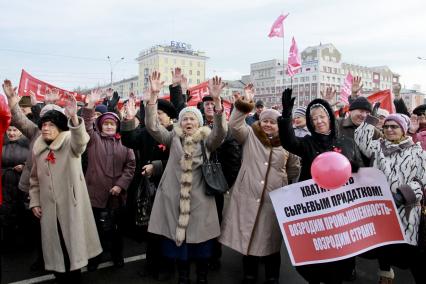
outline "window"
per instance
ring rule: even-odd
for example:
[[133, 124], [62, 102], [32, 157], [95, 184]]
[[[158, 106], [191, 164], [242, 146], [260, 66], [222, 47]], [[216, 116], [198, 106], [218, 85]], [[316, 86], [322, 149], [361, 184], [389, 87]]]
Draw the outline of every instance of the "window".
[[313, 81], [316, 81], [316, 77], [315, 74], [312, 78]]
[[200, 76], [200, 71], [197, 71], [197, 76]]
[[326, 72], [327, 72], [327, 67], [325, 66], [323, 66], [323, 71]]

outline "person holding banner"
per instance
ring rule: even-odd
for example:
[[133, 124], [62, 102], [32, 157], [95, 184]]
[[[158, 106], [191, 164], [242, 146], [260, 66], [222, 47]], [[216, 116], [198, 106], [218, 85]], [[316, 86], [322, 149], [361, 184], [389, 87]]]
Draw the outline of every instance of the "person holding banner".
[[[306, 119], [307, 127], [311, 134], [302, 138], [296, 137], [292, 124], [292, 120], [291, 116], [295, 98], [292, 98], [292, 89], [286, 89], [283, 93], [282, 100], [283, 108], [282, 115], [278, 120], [280, 140], [283, 147], [288, 151], [300, 157], [302, 162], [301, 169], [301, 173], [299, 181], [307, 180], [312, 178], [310, 170], [313, 160], [320, 154], [329, 151], [335, 151], [340, 153], [347, 157], [351, 164], [353, 172], [357, 172], [358, 168], [363, 165], [360, 152], [352, 138], [345, 136], [339, 137], [337, 130], [337, 123], [332, 109], [329, 103], [322, 99], [315, 99], [308, 104], [306, 112]], [[296, 269], [309, 283], [340, 283], [352, 273], [354, 261], [354, 257], [343, 260], [320, 264], [298, 266]]]
[[149, 232], [166, 237], [163, 241], [163, 252], [166, 257], [177, 259], [179, 277], [178, 284], [190, 284], [190, 260], [195, 259], [197, 266], [197, 284], [207, 283], [208, 260], [211, 256], [213, 245], [213, 239], [220, 235], [220, 229], [214, 196], [206, 195], [206, 186], [202, 171], [203, 156], [201, 143], [204, 143], [207, 156], [219, 146], [225, 138], [227, 131], [226, 115], [221, 103], [220, 94], [225, 85], [220, 78], [216, 77], [209, 81], [209, 92], [213, 99], [215, 106], [215, 121], [213, 129], [203, 126], [203, 119], [200, 111], [194, 107], [186, 107], [179, 114], [179, 119], [171, 132], [159, 123], [157, 116], [157, 107], [158, 95], [164, 84], [160, 79], [160, 73], [154, 71], [150, 77], [150, 97], [146, 106], [145, 123], [149, 133], [160, 143], [170, 149], [170, 156], [163, 174], [155, 197], [148, 228]]
[[43, 114], [39, 123], [41, 134], [36, 140], [33, 147], [33, 163], [30, 180], [30, 207], [34, 215], [40, 219], [42, 246], [46, 270], [54, 271], [58, 283], [81, 283], [80, 269], [87, 265], [89, 259], [99, 255], [102, 251], [81, 166], [81, 155], [84, 151], [89, 140], [83, 121], [77, 115], [77, 104], [75, 99], [72, 95], [68, 94], [65, 111], [69, 118], [60, 110], [50, 110]]
[[362, 152], [369, 158], [374, 158], [373, 166], [383, 172], [387, 178], [398, 209], [399, 216], [404, 229], [406, 244], [389, 245], [378, 249], [381, 282], [387, 280], [389, 284], [394, 275], [390, 265], [410, 269], [416, 283], [426, 283], [423, 263], [426, 256], [420, 250], [417, 246], [420, 217], [420, 200], [422, 199], [426, 182], [426, 153], [419, 144], [415, 144], [412, 139], [407, 133], [410, 123], [409, 117], [403, 114], [391, 114], [386, 117], [383, 126], [384, 137], [373, 141], [374, 129], [379, 120], [370, 114], [355, 132], [355, 140]]
[[244, 90], [245, 96], [237, 100], [229, 123], [232, 135], [243, 148], [243, 161], [235, 183], [232, 189], [231, 200], [225, 212], [222, 227], [222, 233], [219, 239], [221, 243], [237, 251], [243, 255], [243, 284], [256, 283], [258, 266], [262, 257], [265, 263], [265, 283], [279, 283], [279, 274], [281, 261], [280, 252], [282, 238], [279, 226], [274, 217], [274, 210], [268, 192], [286, 185], [293, 179], [298, 177], [300, 169], [299, 164], [299, 159], [282, 148], [279, 139], [278, 133], [277, 118], [281, 115], [278, 111], [271, 109], [263, 110], [259, 116], [259, 121], [249, 126], [245, 121], [246, 116], [254, 107], [253, 99], [254, 95], [254, 89], [253, 84], [248, 84]]

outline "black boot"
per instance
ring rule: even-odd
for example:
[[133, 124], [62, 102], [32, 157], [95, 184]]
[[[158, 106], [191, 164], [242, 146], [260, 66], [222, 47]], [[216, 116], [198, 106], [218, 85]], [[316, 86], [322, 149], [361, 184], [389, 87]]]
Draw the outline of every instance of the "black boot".
[[260, 258], [255, 256], [243, 256], [243, 270], [244, 276], [242, 282], [242, 284], [255, 284], [257, 281], [258, 269], [258, 265]]
[[177, 261], [178, 271], [178, 284], [190, 284], [190, 277], [189, 279], [190, 271], [190, 265], [189, 261], [185, 261], [179, 260]]
[[280, 267], [281, 261], [280, 252], [276, 253], [274, 253], [274, 254], [263, 257], [264, 262], [265, 266], [265, 280], [264, 284], [277, 284], [279, 283], [279, 279]]
[[206, 259], [198, 259], [196, 263], [197, 281], [196, 283], [199, 284], [206, 284], [208, 283], [207, 279], [208, 267], [208, 260]]

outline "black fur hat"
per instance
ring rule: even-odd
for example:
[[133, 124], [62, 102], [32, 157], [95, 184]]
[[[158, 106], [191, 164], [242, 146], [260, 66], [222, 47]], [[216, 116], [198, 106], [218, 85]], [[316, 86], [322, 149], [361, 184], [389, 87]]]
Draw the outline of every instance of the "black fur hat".
[[55, 110], [48, 110], [40, 119], [38, 125], [39, 129], [41, 129], [44, 122], [48, 122], [49, 121], [56, 125], [60, 131], [65, 131], [69, 130], [68, 125], [68, 120], [66, 116], [62, 112]]

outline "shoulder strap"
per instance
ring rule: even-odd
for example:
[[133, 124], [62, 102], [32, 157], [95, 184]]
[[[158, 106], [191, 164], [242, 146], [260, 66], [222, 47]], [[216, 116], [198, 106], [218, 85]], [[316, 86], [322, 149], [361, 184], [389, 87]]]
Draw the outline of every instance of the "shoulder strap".
[[205, 148], [204, 141], [200, 141], [201, 145], [201, 147], [203, 158], [203, 160], [206, 164], [208, 161]]

